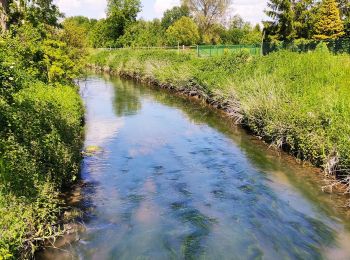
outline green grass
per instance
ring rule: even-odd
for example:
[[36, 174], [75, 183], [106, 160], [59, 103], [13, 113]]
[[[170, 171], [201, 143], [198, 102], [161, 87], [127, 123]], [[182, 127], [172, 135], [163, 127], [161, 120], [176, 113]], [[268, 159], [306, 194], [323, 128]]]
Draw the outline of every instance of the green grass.
[[240, 105], [240, 111], [243, 115], [242, 124], [267, 141], [283, 148], [300, 159], [307, 160], [331, 173], [342, 174], [349, 176], [350, 168], [350, 93], [349, 89], [350, 75], [350, 60], [348, 55], [333, 55], [320, 49], [314, 52], [301, 54], [285, 51], [276, 52], [266, 56], [252, 56], [246, 52], [242, 52], [209, 58], [198, 58], [190, 54], [184, 54], [178, 55], [174, 52], [161, 50], [153, 51], [127, 50], [105, 51], [93, 51], [90, 56], [89, 63], [102, 67], [109, 67], [113, 72], [139, 76], [143, 79], [152, 79], [162, 84], [167, 84], [179, 89], [200, 89], [204, 96], [208, 96], [223, 103], [237, 100]]

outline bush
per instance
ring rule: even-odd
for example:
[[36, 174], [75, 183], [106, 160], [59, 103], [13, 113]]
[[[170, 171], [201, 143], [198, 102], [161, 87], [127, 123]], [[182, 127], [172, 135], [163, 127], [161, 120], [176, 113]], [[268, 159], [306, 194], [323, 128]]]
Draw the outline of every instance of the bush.
[[59, 217], [62, 212], [62, 204], [59, 198], [60, 192], [64, 186], [71, 184], [78, 176], [81, 156], [80, 151], [82, 144], [83, 106], [77, 89], [73, 84], [73, 79], [78, 75], [79, 71], [75, 69], [75, 62], [80, 62], [81, 56], [74, 56], [75, 50], [60, 40], [59, 33], [51, 35], [43, 38], [33, 27], [24, 27], [17, 30], [15, 35], [7, 35], [0, 40], [0, 187], [0, 259], [5, 258], [31, 257], [36, 247], [42, 245], [46, 238], [53, 238], [60, 233]]

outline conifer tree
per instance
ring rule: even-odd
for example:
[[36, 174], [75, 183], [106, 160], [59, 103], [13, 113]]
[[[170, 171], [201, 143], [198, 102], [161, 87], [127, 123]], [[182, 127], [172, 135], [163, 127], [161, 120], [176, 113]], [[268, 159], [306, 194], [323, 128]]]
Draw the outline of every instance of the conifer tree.
[[318, 14], [318, 20], [315, 25], [315, 33], [314, 38], [320, 40], [331, 39], [335, 39], [340, 37], [344, 35], [344, 25], [342, 19], [341, 21], [340, 12], [336, 0], [323, 0], [319, 7]]
[[292, 8], [292, 4], [291, 0], [270, 0], [267, 4], [269, 9], [264, 12], [270, 17], [271, 17], [273, 21], [267, 22], [265, 24], [265, 28], [268, 34], [271, 38], [284, 41], [287, 40], [291, 40], [295, 38], [295, 30], [293, 20], [294, 22], [294, 13]]

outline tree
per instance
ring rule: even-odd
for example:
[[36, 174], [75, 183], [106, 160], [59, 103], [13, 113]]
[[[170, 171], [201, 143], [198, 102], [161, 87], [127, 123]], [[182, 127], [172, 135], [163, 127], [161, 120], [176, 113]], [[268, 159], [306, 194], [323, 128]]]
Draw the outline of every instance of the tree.
[[343, 18], [344, 26], [344, 30], [347, 37], [350, 37], [350, 1], [348, 0], [338, 0], [340, 13], [342, 20]]
[[110, 30], [109, 23], [106, 19], [102, 19], [98, 21], [97, 22], [92, 29], [90, 34], [89, 35], [89, 45], [95, 48], [108, 47], [112, 47], [116, 45], [115, 41], [117, 40], [112, 37], [111, 38], [112, 32], [108, 31]]
[[0, 0], [0, 27], [2, 32], [6, 31], [7, 29], [7, 20], [8, 4], [8, 0]]
[[339, 0], [337, 1], [339, 5], [338, 5], [340, 12], [341, 18], [345, 20], [350, 18], [350, 1], [348, 0]]
[[315, 25], [315, 33], [314, 38], [319, 40], [330, 39], [335, 39], [340, 37], [344, 35], [344, 25], [340, 17], [340, 13], [337, 2], [334, 0], [323, 0], [319, 8], [318, 15], [318, 20]]
[[182, 17], [190, 17], [190, 12], [188, 7], [183, 5], [181, 6], [176, 6], [166, 11], [165, 12], [161, 21], [161, 23], [162, 27], [166, 30], [167, 29]]
[[132, 24], [126, 28], [125, 33], [119, 40], [120, 44], [124, 47], [141, 47], [156, 46], [160, 46], [164, 45], [164, 31], [161, 25], [161, 23], [157, 18], [152, 21], [148, 21], [140, 20]]
[[261, 42], [261, 30], [259, 25], [257, 25], [253, 28], [251, 24], [248, 22], [244, 22], [244, 20], [238, 14], [231, 19], [229, 27], [224, 37], [223, 38], [224, 42], [228, 44], [256, 44]]
[[204, 35], [208, 33], [211, 27], [215, 24], [222, 22], [227, 16], [230, 7], [232, 3], [232, 0], [182, 0], [182, 4], [188, 7], [199, 27], [201, 34]]
[[62, 23], [63, 28], [64, 30], [64, 34], [67, 39], [69, 43], [77, 48], [83, 48], [89, 45], [89, 41], [92, 30], [97, 22], [97, 20], [88, 18], [83, 16], [77, 16], [73, 17], [70, 17], [65, 19]]
[[117, 41], [119, 37], [120, 37], [124, 34], [126, 27], [135, 22], [138, 14], [141, 10], [141, 4], [140, 0], [108, 0], [107, 11], [107, 18], [103, 25], [105, 29], [105, 33], [108, 39], [105, 39], [110, 43], [114, 42], [113, 45], [116, 46]]
[[64, 17], [59, 11], [58, 7], [54, 4], [52, 0], [23, 0], [19, 1], [13, 0], [7, 0], [8, 8], [7, 17], [8, 15], [8, 25], [20, 25], [25, 23], [29, 23], [36, 27], [42, 24], [44, 24], [57, 27], [59, 24], [59, 18]]
[[294, 1], [293, 5], [294, 17], [294, 21], [295, 37], [299, 39], [301, 38], [306, 39], [311, 39], [314, 32], [314, 25], [316, 22], [317, 17], [316, 16], [318, 3], [313, 0], [296, 0], [298, 1]]
[[199, 34], [198, 27], [194, 21], [190, 18], [186, 17], [182, 17], [171, 26], [167, 29], [166, 33], [168, 41], [169, 44], [174, 45], [178, 44], [183, 45], [192, 45], [198, 43], [198, 42], [200, 38]]
[[295, 38], [296, 34], [294, 26], [294, 13], [292, 7], [292, 0], [270, 0], [267, 4], [269, 9], [264, 11], [271, 19], [272, 17], [272, 21], [265, 22], [265, 27], [267, 35], [271, 39], [275, 39], [284, 41], [287, 40], [291, 40]]

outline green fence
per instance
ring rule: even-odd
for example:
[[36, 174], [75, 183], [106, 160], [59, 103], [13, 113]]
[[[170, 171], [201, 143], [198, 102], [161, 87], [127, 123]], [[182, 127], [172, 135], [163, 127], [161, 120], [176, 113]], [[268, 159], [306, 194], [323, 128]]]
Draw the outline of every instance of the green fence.
[[205, 57], [220, 56], [225, 54], [238, 52], [242, 51], [246, 51], [253, 55], [260, 55], [261, 53], [261, 45], [256, 44], [254, 45], [201, 45], [197, 46], [197, 56], [200, 57]]
[[338, 39], [331, 39], [322, 41], [316, 40], [302, 40], [304, 41], [299, 40], [287, 42], [272, 42], [274, 43], [265, 42], [263, 45], [263, 54], [266, 55], [272, 52], [285, 49], [285, 50], [289, 50], [299, 52], [306, 52], [315, 50], [318, 44], [322, 42], [326, 43], [330, 51], [336, 54], [345, 53], [350, 53], [350, 38], [340, 38]]

